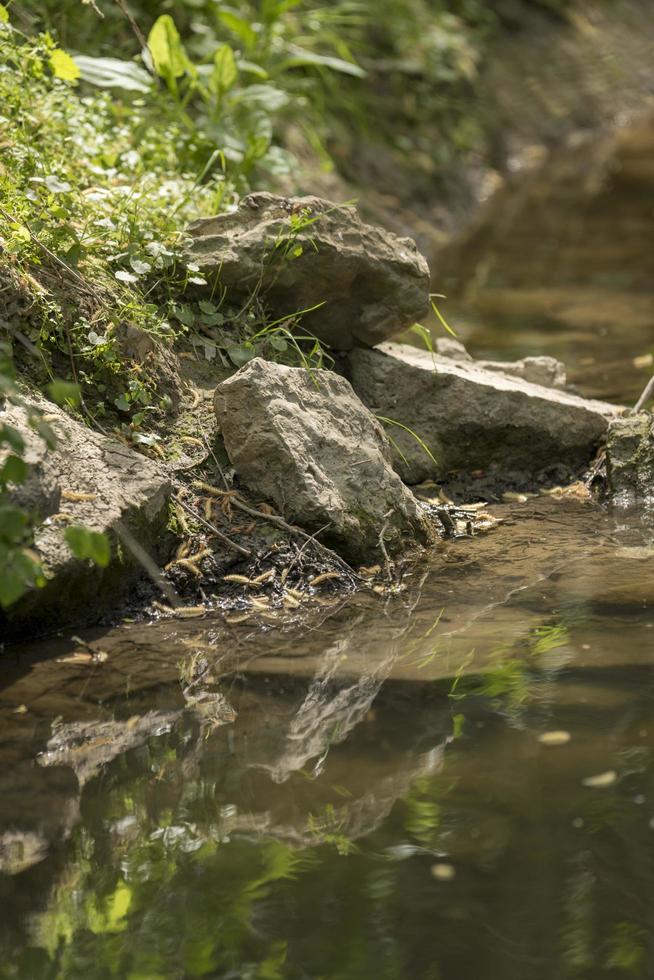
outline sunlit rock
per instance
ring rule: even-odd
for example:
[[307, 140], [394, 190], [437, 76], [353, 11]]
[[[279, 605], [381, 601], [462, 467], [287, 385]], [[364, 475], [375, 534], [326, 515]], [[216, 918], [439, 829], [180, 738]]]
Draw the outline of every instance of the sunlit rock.
[[473, 362], [458, 362], [404, 345], [386, 343], [373, 350], [354, 350], [349, 355], [350, 375], [353, 388], [372, 412], [400, 424], [391, 427], [393, 439], [402, 453], [395, 458], [395, 467], [407, 484], [414, 484], [427, 479], [444, 479], [454, 470], [465, 474], [493, 467], [499, 483], [529, 486], [537, 483], [539, 473], [553, 466], [565, 468], [571, 474], [579, 472], [591, 459], [605, 435], [610, 421], [618, 416], [620, 409], [607, 403], [585, 399], [482, 368]]
[[346, 350], [358, 345], [372, 346], [412, 325], [429, 311], [430, 278], [427, 263], [411, 239], [401, 238], [379, 227], [365, 224], [352, 206], [334, 204], [316, 197], [289, 199], [262, 192], [246, 196], [235, 211], [196, 222], [190, 226], [191, 243], [187, 251], [188, 261], [197, 264], [205, 274], [213, 273], [231, 297], [248, 297], [254, 293], [279, 317], [289, 316], [298, 311], [311, 310], [302, 317], [303, 326], [336, 350]]
[[260, 496], [273, 502], [286, 519], [313, 533], [322, 530], [320, 540], [330, 544], [346, 557], [359, 562], [381, 557], [380, 538], [390, 555], [435, 540], [432, 525], [414, 496], [402, 483], [390, 464], [390, 445], [380, 424], [357, 398], [347, 380], [329, 371], [308, 372], [256, 358], [215, 390], [215, 410], [228, 455], [241, 481]]

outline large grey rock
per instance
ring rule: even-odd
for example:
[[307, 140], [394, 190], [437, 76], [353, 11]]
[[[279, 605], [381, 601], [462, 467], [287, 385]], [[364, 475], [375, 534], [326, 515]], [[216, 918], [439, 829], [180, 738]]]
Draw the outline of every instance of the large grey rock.
[[349, 560], [362, 561], [380, 557], [379, 537], [382, 531], [389, 554], [397, 554], [405, 548], [433, 541], [433, 529], [414, 497], [390, 466], [390, 445], [380, 424], [357, 398], [347, 380], [329, 371], [312, 371], [287, 367], [256, 358], [216, 389], [215, 411], [229, 457], [241, 481], [258, 495], [272, 501], [287, 519], [312, 532], [325, 528], [319, 539], [332, 545]]
[[216, 273], [231, 297], [247, 297], [256, 290], [278, 317], [324, 304], [303, 318], [303, 325], [332, 348], [344, 351], [358, 345], [371, 346], [392, 336], [428, 313], [430, 280], [428, 265], [411, 239], [398, 237], [378, 227], [364, 224], [353, 207], [335, 204], [315, 197], [287, 199], [266, 193], [254, 193], [243, 199], [236, 211], [196, 222], [189, 227], [191, 239], [186, 256], [206, 273]]
[[451, 471], [476, 471], [493, 465], [499, 472], [529, 482], [540, 471], [558, 463], [577, 471], [587, 464], [607, 430], [609, 421], [619, 415], [620, 408], [603, 402], [592, 401], [480, 368], [475, 362], [458, 362], [404, 345], [385, 344], [376, 349], [352, 351], [349, 356], [350, 377], [354, 390], [373, 413], [389, 418], [411, 429], [427, 446], [435, 459], [431, 459], [412, 435], [395, 426], [392, 435], [404, 457], [396, 457], [395, 467], [409, 485], [428, 478], [442, 479]]
[[608, 486], [613, 503], [620, 507], [629, 507], [639, 504], [654, 505], [654, 420], [649, 413], [644, 412], [631, 416], [625, 416], [612, 422], [609, 428], [606, 446]]
[[[0, 417], [20, 432], [26, 444], [24, 459], [29, 465], [28, 480], [11, 491], [11, 500], [32, 514], [37, 524], [34, 537], [34, 549], [39, 555], [48, 581], [44, 588], [31, 591], [4, 615], [0, 611], [0, 635], [40, 631], [47, 627], [96, 621], [120, 596], [126, 594], [141, 569], [118, 544], [117, 526], [124, 527], [155, 555], [164, 553], [167, 504], [170, 488], [168, 477], [160, 465], [116, 441], [89, 429], [52, 404], [34, 395], [25, 404], [44, 413], [57, 438], [57, 446], [51, 451], [29, 423], [27, 407], [7, 404]], [[65, 529], [72, 524], [108, 534], [112, 544], [112, 558], [108, 567], [102, 569], [74, 557], [64, 539]], [[8, 451], [0, 448], [0, 465]]]

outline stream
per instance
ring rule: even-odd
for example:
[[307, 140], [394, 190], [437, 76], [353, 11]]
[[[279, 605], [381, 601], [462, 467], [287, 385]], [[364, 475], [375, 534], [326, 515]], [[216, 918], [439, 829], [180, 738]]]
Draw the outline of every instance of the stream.
[[[325, 980], [652, 980], [654, 969], [654, 545], [651, 525], [638, 515], [612, 514], [574, 493], [545, 495], [491, 508], [500, 523], [486, 535], [444, 542], [425, 568], [413, 570], [392, 599], [368, 593], [322, 599], [303, 621], [229, 623], [219, 612], [188, 621], [136, 622], [5, 651], [0, 706], [0, 976], [4, 980], [185, 980], [190, 978]], [[622, 254], [631, 262], [634, 249], [617, 249], [607, 278], [605, 253], [597, 276], [586, 275], [581, 293], [550, 264], [539, 278], [532, 254], [521, 276], [452, 307], [459, 334], [475, 356], [558, 355], [567, 362], [574, 385], [583, 394], [633, 402], [651, 372], [653, 303], [643, 283], [620, 275]], [[607, 193], [603, 215], [615, 242], [643, 231], [634, 174], [627, 183], [628, 210]], [[640, 211], [651, 216], [651, 200], [640, 195]], [[526, 208], [534, 240], [543, 241]]]

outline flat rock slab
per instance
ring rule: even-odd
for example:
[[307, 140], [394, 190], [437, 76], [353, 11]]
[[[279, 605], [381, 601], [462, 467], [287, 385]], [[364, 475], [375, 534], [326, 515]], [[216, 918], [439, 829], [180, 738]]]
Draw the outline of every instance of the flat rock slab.
[[[412, 485], [427, 479], [444, 479], [455, 470], [470, 474], [491, 467], [510, 483], [534, 484], [541, 473], [552, 467], [564, 467], [572, 473], [582, 471], [606, 434], [609, 422], [620, 414], [620, 407], [586, 399], [479, 367], [475, 362], [458, 362], [407, 346], [388, 343], [371, 350], [354, 350], [349, 355], [350, 380], [355, 391], [371, 411], [411, 429], [415, 436], [396, 425], [388, 428], [402, 455], [397, 455], [393, 463], [405, 482]], [[421, 439], [432, 454], [432, 459], [417, 440]]]
[[434, 540], [433, 527], [415, 497], [402, 483], [390, 464], [391, 448], [382, 427], [355, 395], [348, 381], [332, 372], [287, 367], [256, 358], [216, 389], [215, 410], [228, 455], [241, 481], [261, 498], [271, 500], [286, 519], [313, 533], [322, 530], [320, 540], [333, 546], [341, 555], [355, 562], [381, 559], [380, 535], [390, 555]]
[[187, 260], [200, 266], [206, 274], [215, 273], [230, 297], [246, 298], [256, 291], [276, 317], [283, 317], [312, 308], [302, 319], [302, 324], [325, 343], [337, 350], [347, 350], [358, 345], [371, 346], [391, 337], [426, 315], [429, 309], [430, 276], [427, 263], [411, 239], [400, 238], [382, 228], [365, 224], [352, 206], [339, 205], [314, 197], [288, 199], [266, 193], [254, 193], [244, 198], [236, 211], [192, 223], [189, 229], [192, 241], [187, 250]]
[[[118, 442], [88, 429], [51, 403], [36, 397], [29, 399], [34, 408], [44, 411], [57, 438], [56, 448], [50, 451], [38, 434], [29, 426], [25, 408], [9, 404], [2, 414], [2, 420], [19, 430], [26, 444], [25, 461], [30, 465], [27, 481], [12, 491], [12, 501], [30, 512], [38, 523], [34, 537], [34, 549], [40, 556], [48, 582], [44, 589], [34, 589], [10, 609], [5, 619], [0, 611], [0, 636], [18, 632], [23, 634], [65, 624], [78, 624], [95, 620], [126, 592], [142, 570], [122, 548], [117, 548], [116, 526], [119, 521], [136, 537], [141, 545], [157, 554], [162, 550], [170, 484], [163, 467]], [[74, 557], [64, 539], [65, 529], [73, 524], [109, 535], [112, 546], [112, 558], [108, 567], [102, 569]]]

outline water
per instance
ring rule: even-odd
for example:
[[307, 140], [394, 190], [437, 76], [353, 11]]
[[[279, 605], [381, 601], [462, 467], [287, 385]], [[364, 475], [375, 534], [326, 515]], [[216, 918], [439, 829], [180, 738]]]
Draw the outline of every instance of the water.
[[[193, 978], [323, 980], [650, 980], [654, 975], [654, 544], [652, 530], [635, 515], [610, 515], [574, 494], [493, 508], [502, 523], [486, 536], [444, 543], [427, 569], [415, 570], [393, 599], [367, 593], [312, 608], [304, 622], [273, 626], [255, 618], [235, 626], [216, 613], [201, 620], [127, 625], [76, 640], [67, 635], [4, 655], [0, 711], [0, 977], [22, 980], [189, 980]], [[457, 313], [463, 338], [479, 356], [555, 353], [569, 362], [573, 381], [587, 394], [632, 401], [648, 377], [648, 364], [634, 364], [652, 345], [652, 306], [643, 280], [588, 275], [583, 292], [533, 271], [537, 256], [521, 274], [510, 257], [514, 281], [491, 284]], [[602, 204], [620, 242], [623, 229], [613, 204]]]
[[485, 537], [447, 544], [428, 570], [407, 579], [405, 592], [391, 600], [361, 594], [333, 607], [318, 607], [304, 627], [263, 629], [254, 622], [229, 627], [217, 616], [200, 621], [128, 626], [86, 638], [103, 656], [94, 664], [77, 642], [62, 638], [47, 650], [25, 649], [6, 659], [6, 684], [0, 698], [0, 903], [0, 976], [24, 978], [416, 978], [499, 980], [653, 976], [654, 867], [653, 702], [654, 570], [650, 531], [603, 514], [590, 504], [546, 497], [497, 511], [507, 521]]

